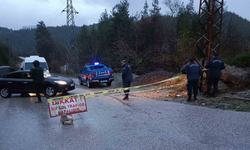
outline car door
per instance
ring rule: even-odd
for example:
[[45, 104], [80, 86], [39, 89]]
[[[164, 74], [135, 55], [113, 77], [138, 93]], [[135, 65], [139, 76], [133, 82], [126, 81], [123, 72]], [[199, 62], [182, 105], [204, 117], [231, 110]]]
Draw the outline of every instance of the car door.
[[22, 86], [21, 87], [22, 91], [29, 92], [35, 92], [35, 88], [33, 80], [28, 72], [22, 72], [21, 76], [22, 82]]
[[23, 88], [22, 85], [23, 87], [23, 82], [21, 78], [21, 74], [23, 73], [19, 72], [15, 72], [13, 73], [12, 73], [8, 75], [7, 76], [7, 85], [10, 90], [14, 93], [15, 92], [21, 92]]

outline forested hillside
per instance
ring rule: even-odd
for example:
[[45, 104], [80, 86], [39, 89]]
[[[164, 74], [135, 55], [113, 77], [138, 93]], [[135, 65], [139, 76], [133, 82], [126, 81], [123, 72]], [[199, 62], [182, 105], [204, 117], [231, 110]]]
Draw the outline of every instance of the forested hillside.
[[[171, 71], [179, 71], [182, 66], [190, 59], [194, 46], [197, 18], [197, 13], [194, 9], [193, 0], [185, 6], [180, 3], [174, 5], [165, 1], [166, 6], [171, 8], [171, 12], [167, 14], [161, 14], [158, 0], [154, 0], [152, 4], [145, 3], [141, 12], [132, 16], [129, 12], [129, 4], [127, 0], [122, 0], [119, 4], [115, 5], [110, 13], [105, 10], [100, 17], [99, 23], [92, 26], [88, 26], [76, 27], [76, 31], [78, 40], [79, 56], [81, 65], [97, 60], [119, 72], [121, 59], [127, 59], [133, 68], [134, 73], [140, 74], [160, 69]], [[234, 64], [245, 68], [244, 61], [239, 64], [240, 61], [235, 61], [236, 59], [241, 60], [243, 56], [244, 60], [249, 58], [250, 48], [250, 22], [231, 12], [225, 12], [223, 18], [223, 30], [221, 52], [221, 57], [229, 64]], [[28, 56], [32, 54], [37, 54], [42, 55], [38, 42], [35, 37], [36, 29], [15, 31], [4, 28], [0, 28], [0, 41], [5, 44], [7, 38], [13, 50], [22, 56]], [[66, 60], [64, 62], [61, 58], [66, 59], [65, 52], [66, 34], [66, 30], [65, 26], [59, 27], [47, 27], [44, 25], [39, 24], [37, 25], [47, 29], [49, 33], [48, 37], [51, 37], [52, 43], [49, 52], [51, 52], [47, 59], [51, 65], [57, 68], [65, 64]]]
[[11, 49], [8, 45], [4, 44], [0, 41], [0, 66], [10, 66], [16, 69], [18, 69], [18, 68], [17, 64], [21, 61], [15, 53], [13, 53]]
[[[19, 55], [24, 56], [28, 56], [32, 54], [36, 54], [37, 52], [35, 48], [36, 44], [35, 37], [35, 33], [36, 29], [26, 29], [16, 30], [12, 30], [5, 28], [0, 27], [0, 41], [4, 43], [6, 43], [7, 38], [8, 39], [14, 51], [18, 53]], [[58, 27], [47, 27], [48, 30], [51, 34], [52, 38], [56, 41], [61, 42], [59, 43], [65, 44], [66, 42], [66, 27], [64, 26], [60, 26], [62, 27], [56, 26]], [[79, 33], [80, 27], [76, 27], [76, 33]], [[87, 27], [90, 31], [93, 25]]]

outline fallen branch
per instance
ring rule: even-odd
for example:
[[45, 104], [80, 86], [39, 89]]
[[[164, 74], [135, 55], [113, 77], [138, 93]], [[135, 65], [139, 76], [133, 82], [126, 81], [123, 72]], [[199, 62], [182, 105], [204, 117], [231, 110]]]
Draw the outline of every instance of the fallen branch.
[[237, 99], [239, 100], [250, 101], [250, 99], [248, 98], [247, 98], [236, 96], [230, 97], [232, 96], [225, 96], [224, 98]]

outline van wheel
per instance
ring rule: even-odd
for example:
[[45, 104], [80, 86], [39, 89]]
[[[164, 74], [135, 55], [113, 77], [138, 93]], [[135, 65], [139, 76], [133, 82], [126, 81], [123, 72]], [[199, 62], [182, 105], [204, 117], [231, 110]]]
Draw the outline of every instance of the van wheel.
[[46, 87], [45, 92], [46, 96], [53, 97], [57, 94], [57, 92], [54, 86], [50, 85]]
[[87, 87], [90, 88], [91, 88], [91, 84], [87, 78]]
[[12, 93], [10, 91], [8, 88], [2, 88], [0, 91], [0, 93], [1, 97], [6, 98], [10, 97]]

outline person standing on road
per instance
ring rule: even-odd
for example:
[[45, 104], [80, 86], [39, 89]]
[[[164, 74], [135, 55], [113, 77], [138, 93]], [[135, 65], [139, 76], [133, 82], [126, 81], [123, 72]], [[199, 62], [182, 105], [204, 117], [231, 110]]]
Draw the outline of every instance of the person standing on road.
[[188, 97], [187, 101], [190, 102], [192, 97], [192, 93], [194, 94], [194, 98], [195, 102], [197, 100], [198, 88], [198, 84], [199, 76], [203, 75], [202, 74], [202, 71], [199, 65], [194, 62], [194, 59], [190, 59], [190, 63], [183, 68], [182, 71], [183, 74], [187, 74], [188, 83], [187, 86], [188, 93]]
[[[127, 64], [126, 60], [123, 60], [122, 63], [123, 69], [122, 76], [123, 84], [123, 88], [131, 87], [130, 86], [131, 82], [133, 82], [132, 69], [131, 69], [130, 65]], [[131, 90], [124, 90], [125, 96], [123, 99], [123, 100], [127, 100], [129, 99], [128, 95], [129, 97], [129, 91]]]
[[[33, 63], [33, 68], [31, 68], [30, 73], [31, 77], [33, 78], [33, 82], [35, 86], [36, 95], [38, 99], [39, 100], [35, 103], [42, 103], [42, 102], [41, 98], [40, 93], [43, 93], [44, 87], [44, 71], [43, 73], [44, 69], [41, 67], [40, 66], [40, 62], [36, 60]], [[45, 93], [44, 95], [47, 97], [47, 96]]]
[[205, 68], [206, 68], [210, 69], [208, 71], [208, 75], [207, 92], [207, 97], [210, 97], [211, 96], [210, 91], [213, 84], [214, 91], [213, 96], [217, 96], [218, 92], [218, 83], [220, 79], [221, 75], [221, 70], [225, 69], [225, 66], [223, 61], [219, 59], [218, 54], [219, 53], [214, 53], [213, 58], [213, 59], [206, 63]]

